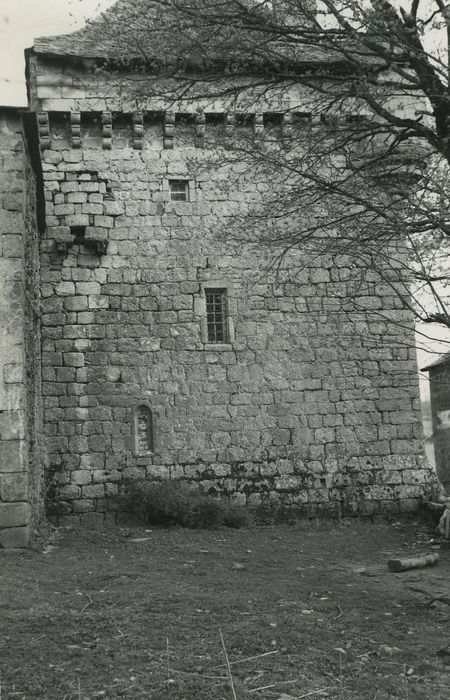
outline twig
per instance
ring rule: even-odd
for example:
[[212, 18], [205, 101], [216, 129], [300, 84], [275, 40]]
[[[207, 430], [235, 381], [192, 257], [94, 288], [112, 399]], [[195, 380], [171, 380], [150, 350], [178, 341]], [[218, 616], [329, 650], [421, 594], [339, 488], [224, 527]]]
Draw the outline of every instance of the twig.
[[[248, 661], [255, 660], [269, 655], [278, 654], [280, 650], [273, 650], [271, 651], [262, 653], [254, 656], [248, 657], [230, 662], [230, 666], [244, 663]], [[227, 664], [219, 664], [213, 667], [214, 668], [219, 668]]]
[[92, 596], [91, 598], [90, 594], [86, 594], [89, 599], [88, 603], [80, 610], [80, 613], [82, 613], [93, 603]]
[[[284, 684], [289, 684], [296, 683], [299, 679], [295, 679], [293, 680], [279, 681], [279, 682], [261, 687], [260, 687], [253, 689], [249, 689], [248, 691], [249, 693], [254, 692], [260, 691], [276, 687], [279, 685]], [[318, 692], [320, 691], [316, 691], [314, 692]], [[307, 696], [302, 696], [305, 697]]]
[[167, 684], [171, 683], [170, 682], [170, 655], [169, 642], [169, 638], [166, 638], [166, 643], [167, 663]]
[[78, 700], [82, 700], [81, 692], [81, 688], [80, 679], [78, 676], [77, 681], [77, 686], [78, 696]]
[[296, 700], [301, 700], [304, 698], [330, 690], [334, 690], [334, 688], [332, 687], [327, 687], [312, 691], [311, 691], [307, 693], [300, 696], [298, 696]]
[[227, 667], [229, 681], [233, 697], [233, 700], [237, 700], [237, 698], [234, 686], [230, 663], [223, 636], [222, 632], [219, 626], [219, 632], [225, 658]]
[[338, 610], [340, 611], [338, 615], [334, 618], [336, 620], [340, 618], [344, 613], [340, 605], [337, 605]]
[[404, 678], [405, 696], [405, 700], [408, 700], [409, 696], [408, 688], [407, 669], [407, 667], [405, 663], [404, 665]]
[[254, 683], [258, 680], [263, 676], [264, 676], [266, 672], [262, 671], [263, 672], [259, 672], [258, 675], [249, 680], [249, 683]]

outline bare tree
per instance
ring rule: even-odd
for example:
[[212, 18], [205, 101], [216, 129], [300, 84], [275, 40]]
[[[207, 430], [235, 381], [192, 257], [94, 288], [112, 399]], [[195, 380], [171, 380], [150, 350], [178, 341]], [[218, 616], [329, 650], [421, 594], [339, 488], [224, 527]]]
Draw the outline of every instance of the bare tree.
[[204, 106], [219, 101], [229, 113], [253, 113], [253, 128], [237, 130], [232, 138], [225, 127], [215, 139], [216, 162], [242, 162], [241, 178], [248, 173], [272, 184], [262, 203], [233, 218], [233, 225], [226, 228], [236, 239], [253, 231], [254, 241], [270, 247], [279, 266], [288, 251], [296, 248], [313, 255], [350, 256], [367, 284], [381, 280], [395, 291], [401, 308], [412, 309], [420, 321], [450, 327], [450, 307], [445, 296], [449, 273], [447, 262], [450, 227], [448, 174], [450, 165], [450, 110], [449, 63], [450, 12], [442, 0], [409, 0], [399, 8], [390, 0], [321, 0], [317, 7], [313, 0], [136, 0], [126, 8], [126, 27], [119, 36], [114, 24], [122, 25], [124, 4], [119, 4], [112, 15], [111, 34], [115, 43], [115, 58], [103, 66], [108, 72], [129, 65], [146, 69], [141, 81], [135, 81], [137, 94], [175, 101], [177, 105], [202, 100]]

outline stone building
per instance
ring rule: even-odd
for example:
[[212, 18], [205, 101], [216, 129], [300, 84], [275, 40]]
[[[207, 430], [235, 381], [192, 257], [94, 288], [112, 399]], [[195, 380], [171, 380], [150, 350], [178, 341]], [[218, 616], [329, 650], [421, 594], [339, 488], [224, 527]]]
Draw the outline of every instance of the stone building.
[[[248, 112], [241, 122], [219, 104], [205, 113], [200, 102], [180, 110], [132, 92], [143, 72], [119, 66], [120, 46], [111, 42], [107, 30], [113, 16], [110, 12], [74, 35], [36, 40], [26, 56], [29, 110], [1, 110], [0, 132], [2, 161], [0, 277], [1, 336], [0, 343], [0, 546], [24, 545], [41, 514], [44, 497], [48, 515], [57, 523], [99, 523], [115, 521], [119, 505], [116, 498], [124, 479], [183, 479], [250, 507], [286, 506], [309, 518], [317, 514], [346, 515], [414, 510], [426, 483], [412, 318], [400, 308], [391, 288], [378, 280], [354, 288], [351, 264], [337, 266], [330, 255], [307, 262], [299, 251], [292, 252], [282, 281], [265, 275], [266, 255], [242, 244], [237, 251], [216, 234], [228, 217], [262, 194], [267, 184], [250, 181], [235, 187], [223, 171], [208, 166], [207, 134], [214, 129], [264, 128], [264, 120]], [[113, 9], [115, 21], [134, 6], [123, 1]], [[114, 80], [98, 67], [114, 57]]]
[[450, 353], [447, 353], [421, 370], [429, 373], [432, 426], [432, 434], [431, 438], [433, 443], [437, 475], [447, 495], [450, 494]]

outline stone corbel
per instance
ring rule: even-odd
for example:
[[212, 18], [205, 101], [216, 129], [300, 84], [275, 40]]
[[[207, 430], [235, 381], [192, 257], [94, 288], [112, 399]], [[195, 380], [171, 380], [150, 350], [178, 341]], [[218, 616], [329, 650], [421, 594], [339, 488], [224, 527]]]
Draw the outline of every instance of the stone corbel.
[[112, 146], [112, 112], [103, 112], [102, 117], [102, 146], [104, 150], [111, 150]]
[[73, 245], [74, 237], [70, 230], [70, 227], [66, 226], [60, 226], [58, 227], [51, 227], [48, 231], [49, 237], [53, 240], [55, 249], [58, 254], [64, 255], [68, 253], [69, 248]]
[[292, 113], [287, 113], [283, 115], [282, 130], [283, 138], [287, 139], [291, 139], [293, 134], [293, 128]]
[[225, 128], [225, 134], [226, 138], [232, 138], [234, 135], [235, 128], [236, 122], [236, 118], [235, 113], [227, 113], [226, 115]]
[[107, 229], [98, 227], [86, 227], [86, 230], [84, 240], [85, 245], [94, 249], [98, 256], [103, 255], [107, 253], [108, 240]]
[[264, 129], [263, 114], [257, 113], [254, 118], [254, 131], [255, 135], [259, 136], [263, 133]]
[[203, 148], [205, 139], [206, 129], [206, 123], [205, 114], [201, 112], [196, 115], [196, 127], [195, 140], [195, 144], [197, 148]]
[[164, 149], [173, 149], [174, 145], [175, 125], [175, 113], [171, 112], [166, 112], [164, 117], [163, 136], [163, 145]]
[[76, 149], [81, 147], [81, 112], [71, 112], [70, 117], [70, 128], [71, 134], [72, 148]]
[[38, 130], [39, 134], [39, 139], [41, 151], [48, 149], [50, 149], [51, 145], [50, 131], [49, 120], [48, 112], [39, 112], [37, 115]]
[[144, 127], [143, 112], [137, 112], [133, 114], [133, 148], [137, 150], [142, 150], [143, 144]]

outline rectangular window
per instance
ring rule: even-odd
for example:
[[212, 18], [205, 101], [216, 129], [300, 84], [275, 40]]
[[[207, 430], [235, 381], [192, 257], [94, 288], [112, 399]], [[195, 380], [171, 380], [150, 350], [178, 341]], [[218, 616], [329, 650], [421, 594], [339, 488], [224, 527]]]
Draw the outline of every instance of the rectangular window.
[[179, 201], [184, 202], [189, 201], [189, 182], [186, 180], [173, 179], [175, 180], [169, 180], [170, 194], [171, 201]]
[[228, 343], [227, 312], [227, 289], [209, 289], [205, 289], [206, 305], [207, 337], [209, 343]]

